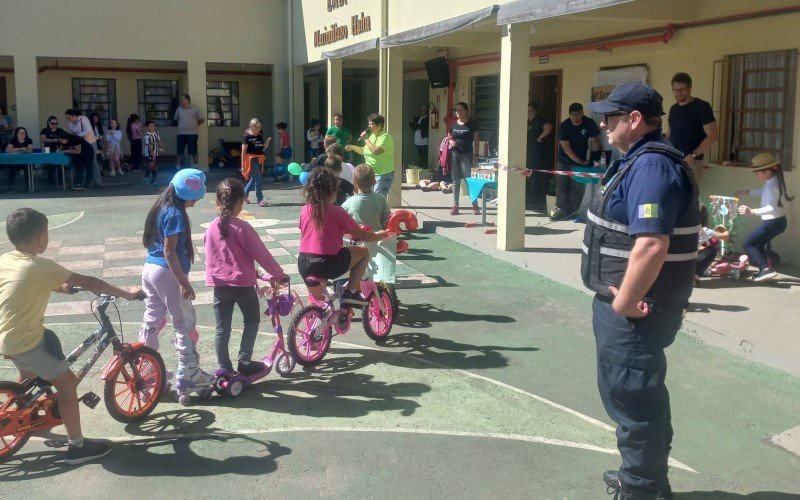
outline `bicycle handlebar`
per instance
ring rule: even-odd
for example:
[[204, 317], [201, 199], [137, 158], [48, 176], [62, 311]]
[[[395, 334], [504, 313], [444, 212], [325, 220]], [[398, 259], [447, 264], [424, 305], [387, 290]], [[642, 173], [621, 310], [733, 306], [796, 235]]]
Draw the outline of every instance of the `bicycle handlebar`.
[[[69, 294], [75, 294], [79, 292], [86, 291], [90, 291], [78, 286], [70, 285], [68, 291], [69, 289]], [[147, 297], [146, 293], [142, 290], [139, 291], [133, 300], [137, 300], [142, 301]], [[96, 292], [91, 292], [97, 296], [103, 298], [110, 298], [114, 299], [117, 297], [111, 295], [95, 293]]]

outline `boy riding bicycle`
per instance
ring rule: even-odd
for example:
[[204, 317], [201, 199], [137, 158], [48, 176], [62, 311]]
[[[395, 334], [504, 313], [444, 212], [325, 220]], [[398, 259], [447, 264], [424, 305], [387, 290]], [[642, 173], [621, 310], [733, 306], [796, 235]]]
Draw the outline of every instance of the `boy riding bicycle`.
[[43, 320], [51, 291], [69, 294], [71, 285], [92, 291], [134, 300], [142, 292], [138, 287], [129, 293], [94, 277], [73, 273], [51, 260], [37, 256], [46, 251], [49, 241], [47, 216], [28, 207], [11, 211], [6, 220], [7, 236], [16, 249], [0, 255], [0, 354], [10, 358], [22, 373], [31, 373], [52, 383], [57, 390], [59, 410], [68, 435], [69, 446], [65, 462], [71, 466], [104, 456], [110, 452], [110, 445], [103, 441], [84, 439], [82, 434], [77, 394], [77, 380], [67, 364], [59, 339], [54, 333], [44, 327]]

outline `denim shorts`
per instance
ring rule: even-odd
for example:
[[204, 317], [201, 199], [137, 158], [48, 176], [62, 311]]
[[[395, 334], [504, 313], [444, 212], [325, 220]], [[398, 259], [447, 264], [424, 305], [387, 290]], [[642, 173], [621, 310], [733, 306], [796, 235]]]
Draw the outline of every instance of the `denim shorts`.
[[43, 340], [34, 348], [26, 352], [9, 357], [19, 370], [27, 369], [42, 379], [50, 381], [60, 376], [69, 370], [69, 366], [65, 360], [61, 344], [55, 333], [50, 330], [45, 329]]

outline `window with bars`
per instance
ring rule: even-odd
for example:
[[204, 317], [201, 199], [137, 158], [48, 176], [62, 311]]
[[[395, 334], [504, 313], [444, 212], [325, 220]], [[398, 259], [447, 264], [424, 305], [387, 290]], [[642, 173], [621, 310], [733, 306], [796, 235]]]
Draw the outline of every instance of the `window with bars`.
[[793, 155], [793, 140], [798, 50], [787, 50], [729, 56], [724, 59], [724, 66], [728, 76], [723, 100], [725, 120], [720, 142], [723, 149], [723, 158], [744, 165], [749, 165], [753, 156], [763, 151], [769, 151], [778, 159], [784, 161], [784, 168], [790, 168]]
[[159, 127], [170, 127], [175, 125], [173, 118], [176, 110], [179, 104], [179, 88], [177, 80], [137, 80], [138, 104], [138, 108], [141, 121], [143, 126], [148, 121], [152, 121]]
[[88, 116], [92, 113], [97, 113], [102, 123], [106, 128], [110, 118], [117, 118], [116, 83], [115, 79], [98, 79], [72, 78], [72, 95], [73, 105], [85, 115]]
[[236, 127], [240, 126], [239, 113], [239, 82], [221, 81], [207, 81], [207, 120], [208, 126], [232, 127]]
[[480, 141], [489, 141], [489, 146], [491, 150], [496, 150], [498, 142], [499, 124], [499, 104], [500, 82], [499, 75], [486, 75], [472, 78], [472, 100], [470, 116], [478, 121]]

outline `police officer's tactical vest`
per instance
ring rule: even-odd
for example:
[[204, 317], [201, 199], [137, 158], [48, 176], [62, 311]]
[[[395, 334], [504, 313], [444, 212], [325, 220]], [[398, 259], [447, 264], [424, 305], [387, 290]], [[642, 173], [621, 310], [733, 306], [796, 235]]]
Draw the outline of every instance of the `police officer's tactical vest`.
[[647, 153], [655, 153], [664, 155], [685, 171], [691, 181], [692, 191], [689, 206], [679, 218], [669, 241], [668, 255], [656, 280], [644, 299], [658, 302], [681, 303], [687, 302], [693, 287], [700, 227], [700, 218], [698, 198], [698, 188], [690, 168], [683, 162], [681, 153], [670, 145], [658, 142], [649, 142], [644, 145], [609, 179], [604, 179], [602, 188], [589, 205], [587, 221], [583, 243], [583, 253], [581, 265], [581, 272], [584, 285], [598, 294], [608, 297], [613, 296], [608, 289], [609, 285], [619, 287], [626, 272], [629, 256], [636, 239], [628, 235], [628, 227], [609, 218], [606, 211], [608, 201], [612, 194], [640, 156]]

